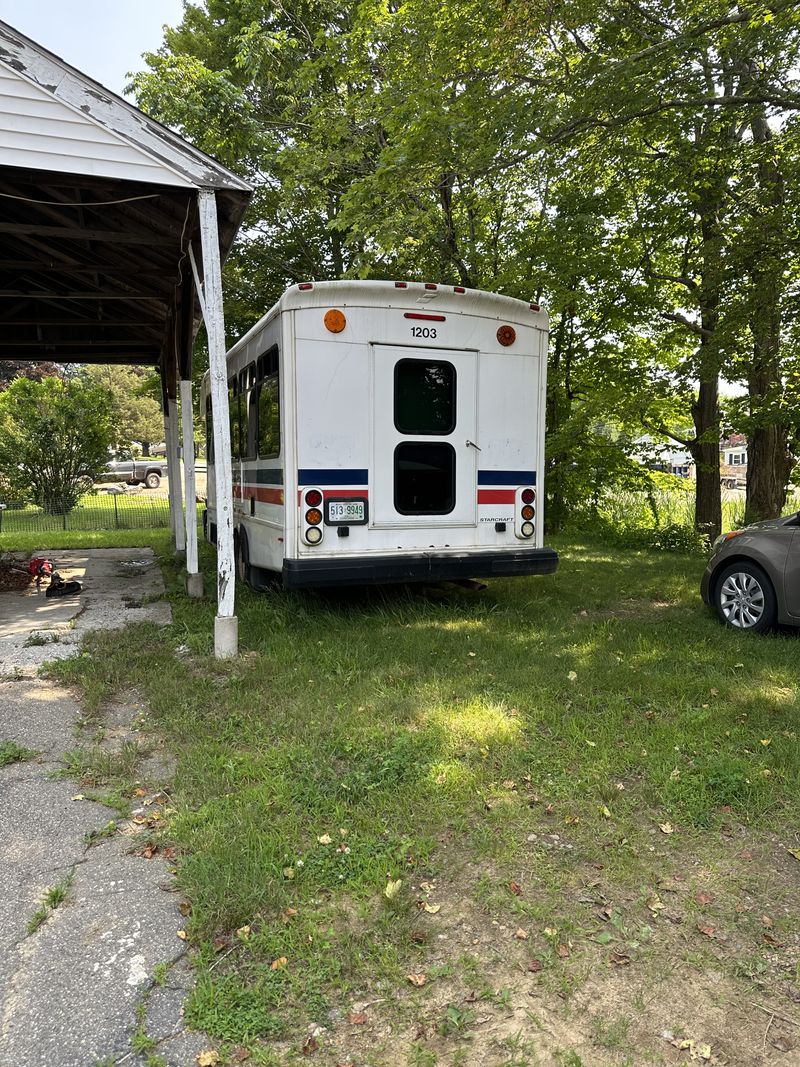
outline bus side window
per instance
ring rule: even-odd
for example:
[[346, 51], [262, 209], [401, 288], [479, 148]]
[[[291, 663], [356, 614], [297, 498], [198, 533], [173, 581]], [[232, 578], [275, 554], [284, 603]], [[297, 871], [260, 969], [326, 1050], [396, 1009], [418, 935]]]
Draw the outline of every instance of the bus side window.
[[241, 455], [241, 441], [240, 437], [241, 427], [241, 423], [239, 407], [239, 397], [236, 377], [229, 379], [229, 406], [230, 424], [231, 458], [235, 460], [239, 459]]
[[257, 402], [257, 429], [258, 455], [263, 458], [277, 458], [280, 454], [281, 439], [280, 424], [280, 390], [278, 352], [276, 345], [258, 360], [258, 379], [256, 388]]
[[213, 432], [213, 421], [211, 397], [207, 395], [206, 402], [206, 456], [207, 464], [214, 464]]
[[257, 372], [255, 361], [241, 372], [239, 382], [241, 429], [242, 458], [249, 459], [257, 458], [257, 423], [256, 400], [257, 389], [255, 385]]

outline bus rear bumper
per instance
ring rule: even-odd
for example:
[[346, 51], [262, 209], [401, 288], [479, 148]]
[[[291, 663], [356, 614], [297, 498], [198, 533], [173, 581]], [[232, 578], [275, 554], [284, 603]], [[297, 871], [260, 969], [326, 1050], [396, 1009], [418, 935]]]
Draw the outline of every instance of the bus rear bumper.
[[455, 554], [422, 553], [407, 555], [320, 558], [284, 559], [282, 576], [284, 587], [288, 589], [413, 582], [433, 582], [469, 578], [484, 578], [554, 573], [558, 565], [558, 556], [555, 550], [547, 548], [531, 549], [516, 551], [477, 551]]

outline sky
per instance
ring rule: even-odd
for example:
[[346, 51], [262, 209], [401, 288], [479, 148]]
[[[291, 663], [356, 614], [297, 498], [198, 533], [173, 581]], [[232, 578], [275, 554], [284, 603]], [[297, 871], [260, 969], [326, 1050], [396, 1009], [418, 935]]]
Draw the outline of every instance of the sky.
[[183, 8], [182, 0], [0, 0], [0, 20], [7, 23], [108, 88], [121, 95], [128, 81], [127, 73], [145, 68], [141, 56], [143, 52], [157, 50], [163, 39], [162, 24], [176, 25], [180, 22]]

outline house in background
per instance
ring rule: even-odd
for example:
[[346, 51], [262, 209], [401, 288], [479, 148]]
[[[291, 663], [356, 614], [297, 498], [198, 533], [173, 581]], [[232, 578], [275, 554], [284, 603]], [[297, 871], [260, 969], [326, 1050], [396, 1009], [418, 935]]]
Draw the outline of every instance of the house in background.
[[742, 434], [731, 434], [720, 443], [720, 473], [722, 484], [730, 488], [741, 488], [746, 486], [748, 458], [746, 437]]

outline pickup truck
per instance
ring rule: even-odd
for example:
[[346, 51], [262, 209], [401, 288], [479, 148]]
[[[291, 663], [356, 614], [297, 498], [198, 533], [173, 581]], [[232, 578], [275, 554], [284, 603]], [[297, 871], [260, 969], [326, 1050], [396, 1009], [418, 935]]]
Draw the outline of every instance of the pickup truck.
[[143, 482], [148, 488], [155, 489], [159, 487], [162, 479], [167, 476], [167, 465], [166, 460], [151, 456], [145, 457], [110, 460], [106, 469], [97, 480], [101, 483], [114, 482], [124, 482], [130, 485], [136, 485]]

